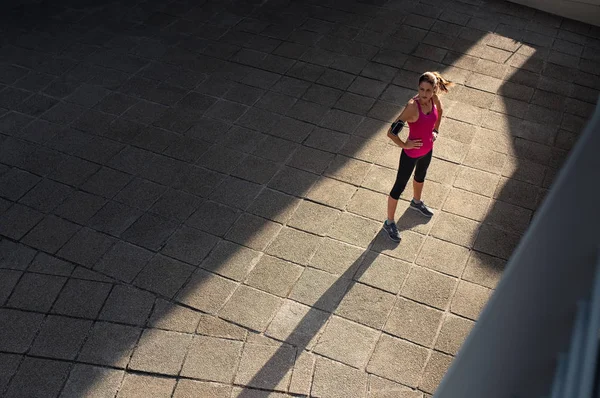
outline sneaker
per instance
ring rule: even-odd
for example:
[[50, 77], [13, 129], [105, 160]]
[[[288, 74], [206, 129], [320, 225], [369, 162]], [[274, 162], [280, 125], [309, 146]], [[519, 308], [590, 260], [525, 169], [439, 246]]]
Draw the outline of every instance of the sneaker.
[[415, 210], [419, 211], [422, 214], [427, 217], [432, 217], [434, 213], [425, 205], [423, 201], [417, 204], [413, 198], [410, 203], [410, 207]]
[[392, 222], [393, 223], [389, 224], [385, 220], [383, 227], [383, 228], [387, 233], [390, 239], [395, 242], [400, 242], [401, 239], [396, 223]]

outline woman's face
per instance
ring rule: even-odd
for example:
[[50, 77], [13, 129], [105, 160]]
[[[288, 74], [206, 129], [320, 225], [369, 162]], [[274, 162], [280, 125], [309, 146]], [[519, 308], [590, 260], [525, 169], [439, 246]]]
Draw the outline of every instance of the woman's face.
[[419, 96], [422, 101], [429, 101], [432, 97], [434, 93], [434, 89], [432, 84], [426, 81], [424, 81], [419, 84]]

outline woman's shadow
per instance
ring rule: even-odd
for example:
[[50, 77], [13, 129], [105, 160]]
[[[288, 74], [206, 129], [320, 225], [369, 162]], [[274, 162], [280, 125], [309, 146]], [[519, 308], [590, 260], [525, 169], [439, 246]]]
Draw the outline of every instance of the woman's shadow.
[[[296, 352], [296, 358], [315, 343], [330, 317], [335, 313], [347, 293], [358, 283], [366, 283], [371, 266], [376, 266], [378, 257], [392, 251], [401, 250], [400, 243], [394, 242], [386, 236], [386, 232], [382, 228], [373, 238], [363, 253], [354, 261], [316, 301], [281, 342], [280, 347], [252, 378], [249, 382], [245, 383], [246, 387], [267, 390], [266, 395], [281, 386], [281, 382], [287, 377], [294, 367], [296, 360], [290, 356], [290, 348], [294, 348]], [[410, 229], [415, 231], [425, 227], [432, 220], [423, 216], [416, 211], [408, 208], [408, 203], [406, 208], [397, 222], [401, 235], [404, 230]], [[247, 398], [256, 397], [257, 390], [245, 389], [237, 398]]]

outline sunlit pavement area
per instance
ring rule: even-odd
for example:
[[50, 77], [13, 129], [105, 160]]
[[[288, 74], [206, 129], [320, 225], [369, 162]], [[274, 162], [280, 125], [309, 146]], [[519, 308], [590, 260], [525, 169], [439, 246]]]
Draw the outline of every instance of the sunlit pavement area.
[[[0, 29], [0, 395], [8, 397], [378, 397], [423, 398], [433, 393], [500, 278], [506, 262], [530, 222], [593, 109], [600, 87], [600, 29], [500, 0], [322, 1], [133, 1], [125, 2], [62, 0], [2, 7]], [[385, 135], [389, 125], [416, 90], [419, 74], [434, 69], [457, 84], [443, 99], [444, 115], [422, 198], [436, 213], [429, 221], [407, 207], [412, 195], [411, 182], [401, 199], [397, 215], [403, 241], [397, 246], [381, 232], [388, 193], [394, 182], [400, 151]]]

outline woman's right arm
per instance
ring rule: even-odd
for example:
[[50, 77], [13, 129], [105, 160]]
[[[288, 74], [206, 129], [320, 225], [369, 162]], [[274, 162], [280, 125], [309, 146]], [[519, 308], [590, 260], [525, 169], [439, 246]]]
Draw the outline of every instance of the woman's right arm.
[[[388, 130], [387, 135], [391, 140], [399, 146], [404, 149], [408, 149], [417, 148], [422, 145], [421, 140], [407, 140], [406, 142], [402, 141], [399, 137], [399, 130], [394, 132], [392, 126]], [[398, 118], [397, 118], [395, 123], [399, 122], [404, 123], [408, 121], [411, 122], [415, 120], [418, 116], [418, 110], [413, 100], [410, 100], [407, 104]]]

